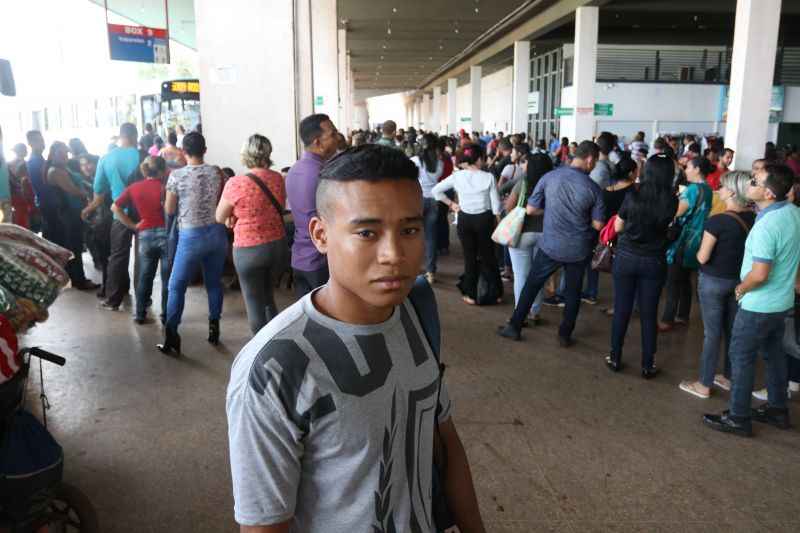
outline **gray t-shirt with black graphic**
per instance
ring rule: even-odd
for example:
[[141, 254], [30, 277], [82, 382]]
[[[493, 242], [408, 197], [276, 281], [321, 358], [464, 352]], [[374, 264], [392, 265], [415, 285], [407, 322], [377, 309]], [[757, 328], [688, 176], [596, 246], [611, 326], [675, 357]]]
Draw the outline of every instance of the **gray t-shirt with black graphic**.
[[234, 363], [227, 393], [227, 410], [236, 522], [245, 525], [267, 525], [292, 520], [291, 532], [353, 533], [357, 531], [389, 531], [432, 532], [431, 489], [433, 432], [436, 400], [439, 393], [439, 424], [450, 417], [450, 400], [445, 386], [438, 387], [438, 367], [412, 305], [407, 299], [384, 324], [358, 326], [339, 322], [318, 312], [311, 301], [312, 292], [272, 320], [241, 350]]

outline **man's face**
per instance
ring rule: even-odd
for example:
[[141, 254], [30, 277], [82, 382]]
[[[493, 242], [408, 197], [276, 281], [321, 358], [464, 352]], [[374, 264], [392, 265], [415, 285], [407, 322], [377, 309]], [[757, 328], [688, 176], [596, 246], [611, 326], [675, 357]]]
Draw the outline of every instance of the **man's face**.
[[713, 151], [708, 153], [707, 157], [709, 161], [713, 164], [717, 164], [719, 161], [719, 156], [715, 151], [714, 153]]
[[38, 152], [40, 153], [44, 151], [45, 146], [43, 137], [40, 135], [36, 135], [31, 139], [30, 144], [31, 150], [34, 152]]
[[752, 175], [756, 175], [759, 172], [764, 170], [765, 166], [764, 161], [763, 161], [758, 160], [753, 162], [751, 170], [752, 170]]
[[769, 198], [770, 191], [765, 186], [765, 181], [768, 175], [764, 169], [754, 173], [747, 190], [747, 198], [755, 202], [762, 201]]
[[419, 183], [415, 180], [382, 180], [375, 182], [360, 181], [342, 182], [331, 185], [330, 196], [318, 223], [312, 222], [312, 237], [319, 251], [327, 255], [331, 281], [354, 296], [350, 301], [359, 302], [366, 308], [384, 309], [400, 304], [408, 294], [420, 270], [424, 255], [423, 208]]
[[726, 151], [723, 155], [720, 161], [721, 164], [726, 168], [730, 168], [733, 158], [733, 153]]
[[325, 159], [332, 157], [337, 151], [339, 143], [338, 131], [331, 121], [325, 121], [320, 124], [323, 133], [320, 136], [314, 143], [317, 143], [321, 151], [320, 155]]
[[591, 156], [587, 156], [584, 160], [584, 169], [587, 173], [591, 173], [595, 167], [597, 162], [596, 158], [590, 155]]

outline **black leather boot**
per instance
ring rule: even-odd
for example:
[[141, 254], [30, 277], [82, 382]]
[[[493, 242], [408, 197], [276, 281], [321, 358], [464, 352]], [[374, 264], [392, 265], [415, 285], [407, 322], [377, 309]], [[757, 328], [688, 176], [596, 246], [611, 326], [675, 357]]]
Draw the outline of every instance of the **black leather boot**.
[[181, 351], [181, 339], [177, 331], [171, 328], [166, 328], [164, 342], [161, 344], [157, 344], [157, 348], [164, 354], [171, 354], [180, 355]]
[[208, 342], [215, 346], [219, 344], [220, 336], [220, 327], [219, 320], [209, 320], [209, 329]]

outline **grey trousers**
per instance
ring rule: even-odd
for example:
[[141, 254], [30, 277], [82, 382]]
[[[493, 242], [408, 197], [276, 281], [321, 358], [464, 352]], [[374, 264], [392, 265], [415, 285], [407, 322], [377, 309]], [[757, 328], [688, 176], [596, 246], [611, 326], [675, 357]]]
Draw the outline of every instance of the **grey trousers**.
[[275, 316], [278, 312], [273, 293], [275, 282], [280, 274], [288, 268], [289, 252], [286, 238], [251, 247], [233, 247], [233, 260], [239, 279], [241, 289], [245, 302], [250, 328], [254, 335]]

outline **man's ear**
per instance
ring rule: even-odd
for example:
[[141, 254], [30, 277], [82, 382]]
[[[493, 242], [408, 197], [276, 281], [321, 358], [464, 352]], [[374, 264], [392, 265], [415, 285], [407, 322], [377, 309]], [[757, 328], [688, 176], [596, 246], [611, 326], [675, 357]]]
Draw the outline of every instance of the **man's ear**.
[[328, 233], [327, 222], [319, 216], [313, 216], [309, 222], [309, 234], [311, 239], [318, 251], [322, 254], [327, 254], [328, 242]]

